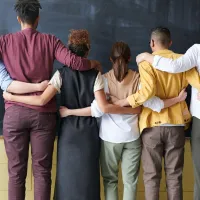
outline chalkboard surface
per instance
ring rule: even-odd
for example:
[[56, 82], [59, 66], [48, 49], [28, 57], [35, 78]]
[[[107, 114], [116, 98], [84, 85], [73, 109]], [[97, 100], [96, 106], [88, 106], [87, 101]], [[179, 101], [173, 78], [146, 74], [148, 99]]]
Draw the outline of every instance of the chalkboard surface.
[[[88, 29], [91, 35], [92, 51], [91, 49], [90, 58], [98, 60], [102, 63], [104, 71], [108, 71], [110, 68], [109, 55], [112, 43], [119, 40], [127, 42], [130, 46], [132, 51], [132, 61], [130, 67], [136, 69], [135, 56], [139, 53], [145, 51], [150, 51], [149, 46], [149, 35], [151, 28], [161, 25], [170, 28], [172, 34], [173, 42], [172, 50], [183, 54], [193, 43], [200, 43], [200, 0], [194, 0], [190, 1], [186, 0], [97, 0], [40, 0], [41, 4], [43, 8], [41, 12], [41, 18], [38, 30], [42, 32], [51, 33], [55, 35], [65, 43], [67, 42], [68, 33], [70, 29], [77, 29], [81, 28]], [[18, 31], [20, 27], [16, 19], [16, 14], [13, 9], [14, 0], [0, 0], [0, 35]], [[4, 112], [4, 105], [2, 97], [0, 97], [0, 133], [2, 133], [2, 123]], [[62, 65], [56, 62], [55, 65], [55, 69], [62, 66]]]

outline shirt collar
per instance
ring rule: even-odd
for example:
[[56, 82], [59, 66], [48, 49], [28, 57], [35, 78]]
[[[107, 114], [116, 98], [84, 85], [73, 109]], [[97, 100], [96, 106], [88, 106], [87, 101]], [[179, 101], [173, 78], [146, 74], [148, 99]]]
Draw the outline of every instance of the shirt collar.
[[26, 28], [20, 31], [31, 31], [35, 32], [36, 30], [32, 28]]
[[169, 54], [174, 52], [168, 49], [162, 49], [164, 50], [159, 50], [152, 53], [154, 55], [165, 54]]

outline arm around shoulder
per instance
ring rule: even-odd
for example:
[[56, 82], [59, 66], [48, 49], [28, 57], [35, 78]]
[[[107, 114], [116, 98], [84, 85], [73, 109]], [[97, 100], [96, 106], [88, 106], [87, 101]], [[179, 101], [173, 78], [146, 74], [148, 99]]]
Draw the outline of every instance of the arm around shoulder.
[[156, 69], [167, 72], [172, 73], [179, 73], [187, 71], [196, 66], [197, 66], [200, 53], [200, 46], [199, 44], [195, 44], [187, 50], [185, 54], [179, 58], [174, 60], [172, 59], [160, 57], [160, 58], [156, 60], [156, 56], [154, 57], [154, 61], [153, 65]]

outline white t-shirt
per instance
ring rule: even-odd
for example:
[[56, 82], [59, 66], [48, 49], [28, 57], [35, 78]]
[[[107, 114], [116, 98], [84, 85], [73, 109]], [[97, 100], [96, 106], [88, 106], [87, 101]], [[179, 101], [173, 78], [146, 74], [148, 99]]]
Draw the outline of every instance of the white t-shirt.
[[[100, 129], [99, 135], [102, 140], [114, 143], [122, 143], [131, 142], [138, 139], [140, 137], [138, 121], [138, 115], [133, 115], [113, 114], [106, 114], [102, 113], [95, 99], [91, 105], [91, 112], [93, 117], [100, 117], [102, 116], [101, 120]], [[104, 89], [105, 93], [109, 93], [109, 91], [107, 81], [105, 77], [104, 80]]]

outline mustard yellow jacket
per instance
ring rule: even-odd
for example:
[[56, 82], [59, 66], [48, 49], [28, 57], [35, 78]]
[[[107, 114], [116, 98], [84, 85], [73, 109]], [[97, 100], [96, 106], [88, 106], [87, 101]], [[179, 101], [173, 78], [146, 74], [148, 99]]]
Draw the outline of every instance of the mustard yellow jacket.
[[[173, 74], [168, 73], [157, 70], [151, 66], [148, 62], [143, 62], [139, 64], [139, 70], [141, 82], [141, 89], [137, 92], [127, 98], [128, 101], [133, 108], [143, 104], [147, 100], [154, 96], [156, 96], [162, 99], [166, 99], [173, 98], [178, 96], [182, 89], [186, 88], [189, 84], [198, 89], [200, 89], [200, 79], [199, 74], [195, 68], [183, 73]], [[188, 109], [186, 102], [178, 103], [168, 108], [163, 109], [160, 113], [155, 112], [148, 108], [144, 107], [140, 116], [139, 124], [140, 128], [140, 133], [146, 128], [157, 126], [159, 126], [162, 124], [188, 124], [191, 120], [191, 115]], [[153, 53], [153, 55], [159, 55], [163, 57], [175, 59], [179, 58], [182, 54], [177, 54], [172, 51], [165, 49], [167, 50], [161, 50]]]

